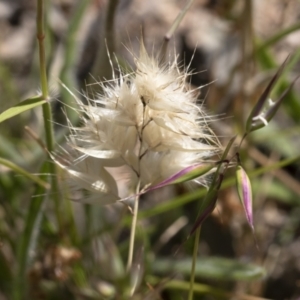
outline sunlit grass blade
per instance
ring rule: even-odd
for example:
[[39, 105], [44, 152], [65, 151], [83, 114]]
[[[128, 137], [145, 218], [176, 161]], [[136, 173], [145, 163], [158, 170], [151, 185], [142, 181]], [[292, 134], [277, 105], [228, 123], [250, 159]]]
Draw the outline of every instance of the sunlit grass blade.
[[46, 103], [47, 101], [41, 96], [34, 96], [36, 97], [29, 98], [10, 108], [0, 114], [0, 123], [4, 121], [22, 113], [26, 111], [42, 105]]

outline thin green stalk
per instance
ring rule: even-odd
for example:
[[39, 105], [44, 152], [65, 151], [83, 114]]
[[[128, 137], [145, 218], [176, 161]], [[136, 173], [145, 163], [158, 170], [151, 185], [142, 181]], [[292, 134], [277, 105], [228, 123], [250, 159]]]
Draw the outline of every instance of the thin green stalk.
[[194, 291], [195, 273], [196, 264], [197, 260], [198, 253], [198, 249], [200, 238], [201, 227], [200, 225], [196, 231], [195, 236], [193, 255], [192, 266], [191, 271], [190, 284], [188, 300], [192, 300], [193, 299]]
[[[137, 221], [138, 213], [139, 199], [139, 195], [135, 197], [134, 208], [132, 221], [130, 237], [129, 248], [127, 266], [127, 268], [126, 269], [128, 273], [131, 269], [133, 257], [134, 245], [135, 236]], [[137, 193], [138, 194], [140, 187], [140, 182], [139, 182], [136, 189]]]
[[[63, 205], [64, 214], [67, 221], [68, 219], [68, 235], [73, 245], [78, 246], [80, 242], [80, 241], [76, 225], [74, 215], [73, 207], [72, 202], [67, 200], [67, 201], [64, 202], [64, 207]], [[63, 197], [63, 199], [71, 199], [71, 197], [69, 194], [69, 189], [66, 187], [64, 191], [62, 191]]]
[[[40, 75], [42, 94], [43, 98], [48, 101], [42, 107], [45, 131], [46, 143], [48, 151], [51, 152], [54, 150], [54, 140], [53, 125], [52, 117], [51, 106], [49, 102], [49, 97], [48, 82], [46, 68], [45, 48], [44, 41], [45, 37], [44, 20], [44, 0], [37, 0], [37, 16], [36, 20], [37, 28], [37, 35], [39, 51], [39, 61]], [[58, 184], [56, 175], [56, 167], [53, 163], [49, 162], [49, 170], [52, 175], [51, 178], [51, 183], [55, 207], [55, 211], [58, 224], [58, 226], [61, 230], [62, 226], [62, 221], [60, 215], [59, 203]]]
[[39, 56], [40, 76], [42, 92], [44, 99], [48, 99], [49, 94], [48, 89], [48, 83], [46, 69], [45, 47], [44, 44], [45, 35], [44, 22], [44, 0], [37, 0], [37, 16], [36, 20], [37, 28], [37, 35], [39, 50]]
[[[139, 179], [136, 188], [136, 195], [135, 199], [133, 217], [132, 221], [130, 237], [129, 248], [127, 266], [126, 270], [128, 274], [129, 273], [131, 269], [133, 257], [134, 245], [136, 227], [137, 223], [138, 211], [140, 187], [141, 182], [140, 178], [141, 172], [141, 166], [140, 164], [142, 156], [143, 135], [143, 132], [147, 124], [144, 123], [145, 119], [145, 105], [143, 108], [143, 120], [142, 124], [143, 124], [141, 131], [139, 133], [139, 141], [140, 141], [138, 157], [139, 157], [139, 161], [138, 170], [137, 174]], [[134, 290], [131, 291], [131, 297], [134, 291]]]

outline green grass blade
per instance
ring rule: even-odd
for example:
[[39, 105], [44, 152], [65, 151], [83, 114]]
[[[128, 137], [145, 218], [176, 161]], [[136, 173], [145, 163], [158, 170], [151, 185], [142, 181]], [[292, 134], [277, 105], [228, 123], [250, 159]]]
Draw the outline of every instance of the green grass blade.
[[21, 175], [22, 175], [31, 180], [42, 187], [46, 189], [49, 189], [49, 184], [37, 176], [30, 173], [18, 166], [12, 162], [3, 158], [0, 158], [0, 164], [3, 165]]
[[281, 31], [278, 32], [274, 35], [268, 39], [263, 42], [256, 50], [257, 52], [262, 51], [266, 49], [275, 44], [284, 38], [288, 35], [300, 29], [300, 23], [296, 23], [289, 27], [285, 28]]
[[[206, 257], [202, 258], [198, 258], [196, 264], [195, 272], [196, 276], [226, 281], [234, 281], [238, 280], [247, 281], [257, 280], [263, 278], [265, 275], [265, 270], [261, 267], [257, 265], [244, 263], [240, 262], [236, 260], [232, 259], [217, 257]], [[191, 258], [187, 258], [175, 261], [173, 258], [165, 258], [161, 259], [157, 258], [153, 263], [152, 266], [155, 273], [164, 274], [169, 274], [173, 272], [179, 272], [184, 275], [189, 276], [190, 272]]]
[[12, 279], [13, 277], [11, 271], [10, 265], [6, 258], [0, 250], [0, 271], [1, 269], [0, 276], [0, 290], [5, 292], [6, 293], [10, 292]]
[[26, 111], [42, 105], [46, 103], [47, 101], [42, 98], [42, 96], [34, 96], [36, 97], [29, 98], [14, 106], [6, 110], [2, 113], [0, 115], [0, 123], [6, 120], [22, 113]]
[[[26, 298], [24, 295], [26, 295], [26, 289], [28, 286], [26, 275], [27, 268], [30, 261], [31, 255], [34, 251], [40, 231], [41, 226], [40, 225], [42, 216], [42, 212], [43, 204], [45, 199], [45, 195], [46, 189], [42, 186], [37, 186], [34, 195], [32, 199], [28, 210], [28, 214], [25, 221], [25, 228], [20, 240], [18, 247], [18, 258], [17, 256], [18, 264], [18, 268], [14, 283], [13, 296], [13, 300], [20, 300]], [[48, 176], [46, 175], [49, 171], [49, 165], [47, 162], [42, 165], [41, 172], [41, 180], [46, 180]]]

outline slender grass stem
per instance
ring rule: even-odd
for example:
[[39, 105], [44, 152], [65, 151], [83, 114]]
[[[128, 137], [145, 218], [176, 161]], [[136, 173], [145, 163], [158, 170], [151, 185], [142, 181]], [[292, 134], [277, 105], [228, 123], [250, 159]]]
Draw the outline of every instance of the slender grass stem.
[[196, 230], [195, 237], [193, 255], [192, 266], [191, 270], [190, 285], [189, 291], [188, 300], [192, 300], [193, 299], [194, 291], [195, 274], [196, 262], [197, 262], [198, 248], [200, 238], [201, 226]]
[[[137, 220], [138, 212], [139, 200], [139, 196], [136, 196], [135, 199], [134, 206], [133, 217], [132, 221], [130, 237], [129, 248], [127, 266], [127, 272], [129, 272], [131, 268], [132, 264], [134, 247], [135, 234], [136, 230]], [[137, 194], [138, 194], [140, 187], [140, 182], [139, 180], [137, 187]]]
[[48, 83], [46, 69], [45, 47], [44, 42], [45, 37], [44, 20], [44, 0], [37, 0], [37, 20], [36, 18], [37, 26], [37, 35], [39, 50], [39, 57], [40, 77], [41, 83], [42, 93], [45, 99], [47, 99], [49, 94], [48, 89]]
[[[45, 132], [46, 143], [48, 151], [51, 152], [54, 150], [54, 140], [53, 125], [52, 117], [51, 106], [49, 102], [49, 95], [47, 74], [46, 67], [45, 46], [44, 41], [45, 37], [44, 20], [44, 0], [37, 0], [37, 15], [36, 19], [37, 29], [37, 36], [39, 52], [39, 64], [42, 95], [47, 102], [42, 106]], [[55, 211], [59, 229], [62, 228], [62, 221], [60, 216], [58, 186], [57, 177], [55, 176], [56, 172], [56, 166], [51, 162], [49, 162], [49, 170], [52, 175], [51, 178], [51, 183], [53, 194], [54, 201], [55, 205]]]

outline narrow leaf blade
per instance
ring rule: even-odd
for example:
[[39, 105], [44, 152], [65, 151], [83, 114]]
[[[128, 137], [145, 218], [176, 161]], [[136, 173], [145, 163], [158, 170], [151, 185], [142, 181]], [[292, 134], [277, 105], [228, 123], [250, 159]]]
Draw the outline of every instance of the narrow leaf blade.
[[[230, 280], [235, 281], [251, 281], [261, 279], [266, 276], [266, 270], [258, 265], [241, 262], [237, 260], [225, 258], [217, 257], [206, 257], [202, 258], [198, 258], [197, 260], [195, 272], [196, 272], [196, 276], [200, 276], [204, 278], [208, 278], [216, 280], [226, 281]], [[182, 274], [188, 276], [190, 272], [191, 259], [184, 259], [176, 260], [173, 259], [157, 257], [153, 263], [153, 270], [160, 274], [167, 274], [180, 272]]]
[[[30, 202], [30, 204], [26, 218], [23, 232], [18, 242], [17, 265], [17, 270], [14, 280], [14, 287], [13, 289], [14, 299], [22, 299], [26, 294], [27, 290], [26, 279], [26, 275], [30, 261], [32, 258], [32, 253], [35, 253], [38, 238], [40, 233], [41, 227], [40, 225], [42, 217], [43, 211], [43, 204], [46, 199], [45, 195], [46, 191], [43, 186], [37, 185], [35, 191], [34, 196]], [[42, 180], [47, 180], [48, 175], [45, 175], [49, 173], [49, 163], [47, 162], [42, 165], [41, 171], [41, 176]]]
[[17, 115], [41, 105], [45, 104], [46, 102], [47, 101], [43, 99], [42, 96], [34, 96], [36, 97], [29, 98], [14, 106], [6, 110], [0, 114], [0, 123]]
[[0, 164], [3, 165], [21, 175], [22, 175], [31, 180], [42, 187], [49, 189], [49, 184], [41, 179], [41, 178], [28, 172], [22, 168], [18, 166], [12, 162], [8, 160], [1, 158], [0, 159]]

